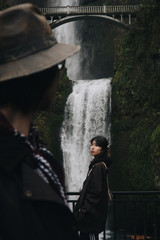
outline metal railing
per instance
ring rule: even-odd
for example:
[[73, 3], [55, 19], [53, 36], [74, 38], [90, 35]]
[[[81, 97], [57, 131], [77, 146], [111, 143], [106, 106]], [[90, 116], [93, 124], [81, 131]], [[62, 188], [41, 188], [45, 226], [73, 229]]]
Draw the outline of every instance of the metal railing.
[[[123, 240], [140, 239], [149, 240], [147, 239], [154, 240], [160, 240], [160, 228], [159, 230], [160, 222], [160, 191], [113, 191], [113, 204], [109, 208], [108, 219], [106, 225], [106, 230], [110, 230], [112, 234], [109, 239], [111, 240]], [[71, 192], [67, 193], [68, 197], [68, 202], [72, 211], [79, 195], [79, 192]], [[103, 233], [103, 240], [108, 239], [107, 235], [105, 230]]]
[[50, 7], [46, 8], [40, 8], [40, 10], [44, 15], [48, 14], [57, 15], [69, 15], [88, 14], [108, 14], [125, 13], [134, 13], [140, 10], [141, 6], [142, 5], [125, 5], [109, 6], [105, 5], [101, 6], [71, 6], [67, 5], [69, 6]]

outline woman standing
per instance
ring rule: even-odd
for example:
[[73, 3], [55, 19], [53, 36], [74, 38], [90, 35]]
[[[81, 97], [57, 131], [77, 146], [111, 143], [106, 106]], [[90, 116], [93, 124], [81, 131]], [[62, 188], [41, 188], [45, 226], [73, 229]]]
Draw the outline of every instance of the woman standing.
[[106, 138], [102, 136], [97, 136], [92, 139], [91, 138], [90, 154], [94, 157], [89, 166], [88, 173], [86, 179], [83, 184], [83, 187], [80, 193], [80, 196], [78, 200], [74, 210], [74, 214], [77, 220], [78, 226], [80, 233], [80, 240], [98, 240], [98, 234], [104, 230], [107, 216], [108, 208], [108, 193], [107, 174], [107, 170], [111, 164], [111, 160], [108, 146], [108, 142]]
[[107, 216], [108, 208], [108, 195], [107, 172], [108, 167], [111, 165], [111, 160], [109, 152], [108, 143], [107, 138], [100, 136], [98, 136], [91, 139], [90, 153], [94, 157], [89, 166], [88, 173], [86, 179], [83, 184], [83, 187], [80, 193], [80, 196], [78, 200], [74, 210], [74, 214], [77, 220], [78, 226], [80, 233], [80, 240], [98, 240], [98, 234], [104, 230]]

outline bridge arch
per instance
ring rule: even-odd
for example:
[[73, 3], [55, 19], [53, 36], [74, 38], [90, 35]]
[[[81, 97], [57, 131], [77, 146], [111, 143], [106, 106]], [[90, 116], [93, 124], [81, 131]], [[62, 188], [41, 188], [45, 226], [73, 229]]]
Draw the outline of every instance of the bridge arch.
[[51, 28], [53, 29], [57, 27], [66, 23], [72, 22], [73, 21], [93, 19], [100, 19], [105, 20], [109, 22], [111, 22], [115, 24], [121, 25], [121, 27], [125, 28], [129, 28], [129, 25], [126, 24], [122, 21], [114, 18], [114, 17], [103, 15], [79, 15], [77, 16], [70, 16], [62, 18], [59, 20], [53, 21], [55, 22], [50, 23]]

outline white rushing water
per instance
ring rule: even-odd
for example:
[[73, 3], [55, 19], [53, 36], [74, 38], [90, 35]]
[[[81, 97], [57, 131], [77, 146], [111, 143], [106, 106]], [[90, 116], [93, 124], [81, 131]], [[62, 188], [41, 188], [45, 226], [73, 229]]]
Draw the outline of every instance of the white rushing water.
[[[79, 33], [77, 25], [77, 22], [70, 22], [56, 28], [54, 31], [56, 37], [58, 41], [58, 42], [63, 43], [69, 44], [80, 45], [78, 38], [78, 33]], [[80, 71], [81, 71], [79, 62], [80, 56], [80, 52], [79, 52], [72, 56], [66, 60], [66, 64], [65, 65], [67, 69], [67, 74], [69, 78], [69, 79], [74, 80], [78, 79], [80, 75]], [[73, 0], [75, 1], [69, 0], [56, 0], [58, 1], [54, 1], [54, 6], [68, 6], [66, 5], [74, 6], [78, 6], [79, 4], [79, 0]], [[53, 5], [53, 0], [49, 0], [51, 1], [50, 6]], [[73, 64], [74, 62], [74, 66], [73, 68]]]
[[110, 122], [111, 100], [111, 79], [99, 79], [97, 80], [81, 80], [73, 82], [73, 92], [69, 96], [66, 104], [65, 111], [65, 116], [64, 121], [62, 126], [61, 139], [61, 145], [63, 153], [63, 157], [67, 188], [68, 191], [79, 191], [86, 176], [87, 171], [90, 160], [92, 159], [89, 152], [90, 140], [93, 137], [97, 135], [102, 135], [108, 138], [110, 143], [110, 130], [111, 126]]

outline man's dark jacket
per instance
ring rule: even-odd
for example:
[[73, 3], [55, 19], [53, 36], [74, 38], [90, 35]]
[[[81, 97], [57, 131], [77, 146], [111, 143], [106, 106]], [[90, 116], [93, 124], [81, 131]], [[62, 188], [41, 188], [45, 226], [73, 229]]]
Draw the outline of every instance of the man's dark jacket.
[[69, 208], [65, 205], [63, 201], [50, 185], [45, 183], [41, 177], [36, 173], [29, 166], [24, 163], [26, 159], [32, 157], [27, 155], [25, 144], [24, 144], [11, 136], [0, 136], [0, 240], [73, 240], [77, 240], [77, 234], [74, 217]]

